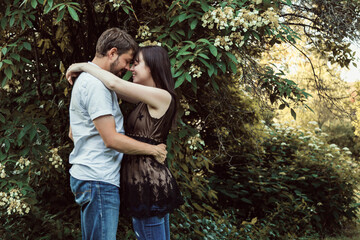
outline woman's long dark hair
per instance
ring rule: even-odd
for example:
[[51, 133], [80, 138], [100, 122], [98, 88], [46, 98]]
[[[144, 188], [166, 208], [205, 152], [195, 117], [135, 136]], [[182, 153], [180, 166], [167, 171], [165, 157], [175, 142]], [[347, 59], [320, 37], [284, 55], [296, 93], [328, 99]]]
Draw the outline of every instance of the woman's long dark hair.
[[149, 67], [153, 79], [157, 87], [165, 90], [169, 92], [172, 96], [175, 102], [175, 110], [173, 114], [171, 119], [173, 127], [176, 125], [177, 101], [177, 95], [174, 88], [175, 84], [171, 72], [171, 67], [169, 57], [167, 51], [163, 48], [159, 46], [146, 46], [140, 48], [137, 54], [142, 53], [145, 64]]

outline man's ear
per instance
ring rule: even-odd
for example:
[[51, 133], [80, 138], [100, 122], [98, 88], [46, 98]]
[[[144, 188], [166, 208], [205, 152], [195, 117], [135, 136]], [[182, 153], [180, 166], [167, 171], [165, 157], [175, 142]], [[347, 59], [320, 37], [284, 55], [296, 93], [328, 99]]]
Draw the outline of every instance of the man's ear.
[[115, 54], [119, 54], [116, 52], [118, 52], [116, 47], [111, 48], [109, 51], [108, 49], [107, 56], [111, 59], [117, 55]]

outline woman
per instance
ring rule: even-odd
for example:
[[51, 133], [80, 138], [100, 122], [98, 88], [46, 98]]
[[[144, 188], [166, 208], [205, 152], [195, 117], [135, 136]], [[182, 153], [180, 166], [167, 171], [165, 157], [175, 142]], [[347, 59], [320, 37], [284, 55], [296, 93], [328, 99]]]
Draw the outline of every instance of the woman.
[[[125, 124], [125, 131], [127, 135], [138, 140], [152, 144], [165, 143], [169, 131], [175, 120], [177, 106], [173, 80], [171, 74], [169, 56], [164, 48], [156, 46], [141, 47], [131, 68], [133, 76], [133, 83], [125, 81], [111, 73], [88, 63], [78, 63], [70, 66], [67, 76], [71, 76], [73, 72], [85, 71], [100, 79], [109, 89], [113, 90], [123, 99], [137, 104], [136, 108], [130, 113]], [[121, 170], [121, 208], [122, 212], [132, 217], [134, 231], [138, 240], [155, 240], [170, 239], [169, 214], [173, 209], [179, 207], [183, 202], [179, 189], [173, 176], [165, 164], [158, 163], [152, 156], [126, 155], [122, 161]]]

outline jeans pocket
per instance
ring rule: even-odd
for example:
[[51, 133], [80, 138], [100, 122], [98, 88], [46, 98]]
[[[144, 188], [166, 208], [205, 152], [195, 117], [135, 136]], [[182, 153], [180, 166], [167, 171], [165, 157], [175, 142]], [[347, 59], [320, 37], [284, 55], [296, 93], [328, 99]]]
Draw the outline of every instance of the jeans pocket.
[[72, 177], [71, 178], [70, 182], [71, 186], [71, 189], [75, 197], [75, 201], [78, 205], [82, 206], [91, 201], [91, 183], [87, 181], [84, 181], [76, 179]]

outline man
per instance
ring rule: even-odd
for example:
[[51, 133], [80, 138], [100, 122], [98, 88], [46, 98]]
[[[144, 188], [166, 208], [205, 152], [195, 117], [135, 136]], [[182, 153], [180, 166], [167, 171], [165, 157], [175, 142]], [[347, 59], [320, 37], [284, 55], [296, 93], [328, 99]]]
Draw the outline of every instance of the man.
[[[70, 181], [71, 189], [75, 196], [75, 200], [81, 207], [81, 226], [83, 239], [106, 240], [116, 239], [120, 202], [119, 188], [120, 178], [120, 165], [123, 154], [142, 155], [152, 155], [159, 161], [164, 161], [166, 154], [165, 145], [161, 144], [156, 146], [137, 141], [124, 135], [123, 118], [117, 99], [116, 93], [106, 88], [100, 80], [87, 73], [82, 73], [77, 79], [72, 91], [70, 106], [70, 131], [69, 136], [74, 140], [74, 148], [70, 155], [69, 160], [72, 165], [70, 172]], [[129, 70], [133, 56], [137, 49], [137, 44], [128, 34], [117, 28], [112, 28], [105, 31], [98, 40], [96, 47], [96, 55], [91, 63], [96, 65], [115, 74], [119, 74], [125, 70]]]

